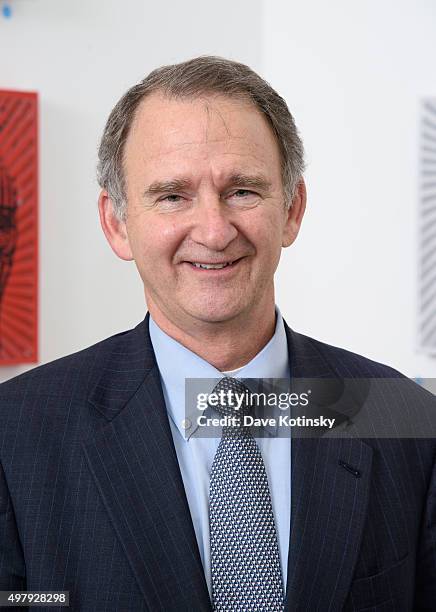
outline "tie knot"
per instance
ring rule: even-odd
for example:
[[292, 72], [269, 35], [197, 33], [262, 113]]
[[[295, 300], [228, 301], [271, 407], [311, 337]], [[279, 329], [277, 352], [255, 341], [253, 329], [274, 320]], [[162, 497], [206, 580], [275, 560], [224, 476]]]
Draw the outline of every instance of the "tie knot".
[[217, 402], [212, 406], [220, 415], [228, 417], [242, 417], [250, 413], [250, 391], [242, 382], [234, 378], [229, 377], [225, 377], [215, 386], [212, 392], [217, 398]]

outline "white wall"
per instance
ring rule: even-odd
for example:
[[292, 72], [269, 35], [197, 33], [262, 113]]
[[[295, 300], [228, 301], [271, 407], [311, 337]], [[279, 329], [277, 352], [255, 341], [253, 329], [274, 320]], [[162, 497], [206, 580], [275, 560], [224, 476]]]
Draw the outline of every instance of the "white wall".
[[[286, 252], [277, 276], [278, 303], [292, 328], [392, 364], [411, 376], [436, 376], [436, 361], [415, 352], [415, 302], [418, 108], [421, 95], [436, 95], [434, 75], [436, 6], [432, 0], [397, 1], [303, 0], [220, 0], [219, 4], [197, 0], [149, 2], [142, 0], [12, 0], [15, 16], [10, 20], [0, 19], [0, 88], [36, 90], [40, 93], [40, 233], [41, 237], [40, 288], [40, 355], [42, 363], [81, 348], [134, 325], [144, 316], [144, 300], [134, 266], [117, 260], [103, 239], [96, 211], [97, 188], [94, 171], [98, 141], [108, 113], [122, 93], [154, 67], [205, 53], [219, 54], [248, 63], [262, 74], [285, 96], [295, 116], [307, 148], [309, 204], [303, 230], [295, 246]], [[0, 381], [26, 369], [1, 368]]]
[[269, 0], [264, 3], [262, 59], [263, 74], [285, 97], [296, 119], [307, 149], [307, 180], [309, 196], [306, 218], [298, 241], [285, 255], [278, 276], [278, 300], [291, 326], [308, 334], [393, 365], [411, 376], [436, 377], [436, 359], [416, 352], [416, 270], [417, 248], [419, 103], [422, 96], [436, 96], [436, 3], [432, 0], [366, 0], [362, 2], [346, 0]]
[[[98, 190], [95, 178], [96, 152], [103, 127], [110, 110], [125, 90], [159, 65], [181, 61], [200, 54], [218, 54], [245, 62], [258, 70], [260, 66], [261, 0], [220, 0], [219, 4], [197, 0], [151, 2], [142, 0], [9, 0], [15, 14], [11, 20], [0, 19], [0, 89], [38, 90], [40, 98], [40, 361], [46, 362], [77, 350], [138, 323], [145, 314], [144, 297], [134, 264], [118, 261], [107, 245], [99, 225], [96, 205]], [[30, 366], [0, 368], [0, 380], [5, 380]]]

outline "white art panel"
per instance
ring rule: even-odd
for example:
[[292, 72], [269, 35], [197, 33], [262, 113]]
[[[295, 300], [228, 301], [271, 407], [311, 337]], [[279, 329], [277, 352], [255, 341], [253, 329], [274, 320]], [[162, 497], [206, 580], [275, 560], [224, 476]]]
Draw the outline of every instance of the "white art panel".
[[431, 354], [436, 354], [436, 98], [425, 99], [422, 104], [421, 127], [420, 166], [419, 236], [419, 319], [418, 323], [419, 347], [422, 351]]

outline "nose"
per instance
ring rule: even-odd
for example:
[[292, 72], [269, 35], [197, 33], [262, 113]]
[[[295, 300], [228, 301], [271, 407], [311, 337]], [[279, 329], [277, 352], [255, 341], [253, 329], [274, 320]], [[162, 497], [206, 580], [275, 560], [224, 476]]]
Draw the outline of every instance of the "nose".
[[205, 198], [198, 202], [193, 211], [194, 215], [194, 220], [190, 236], [192, 240], [212, 251], [222, 251], [238, 236], [238, 231], [232, 222], [230, 216], [230, 212], [221, 201], [219, 197], [214, 196]]

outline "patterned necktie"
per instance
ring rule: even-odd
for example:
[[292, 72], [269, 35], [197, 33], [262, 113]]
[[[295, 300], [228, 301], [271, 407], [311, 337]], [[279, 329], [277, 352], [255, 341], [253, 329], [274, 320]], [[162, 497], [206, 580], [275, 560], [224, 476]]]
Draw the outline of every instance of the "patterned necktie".
[[228, 392], [246, 398], [249, 391], [239, 380], [224, 377], [213, 390], [225, 400], [215, 407], [221, 416], [234, 417], [231, 425], [223, 427], [222, 436], [211, 468], [210, 487], [210, 518], [212, 597], [214, 610], [218, 612], [280, 612], [284, 610], [284, 595], [277, 537], [266, 471], [260, 451], [248, 427], [244, 427], [243, 418], [250, 411], [246, 401], [238, 411]]

